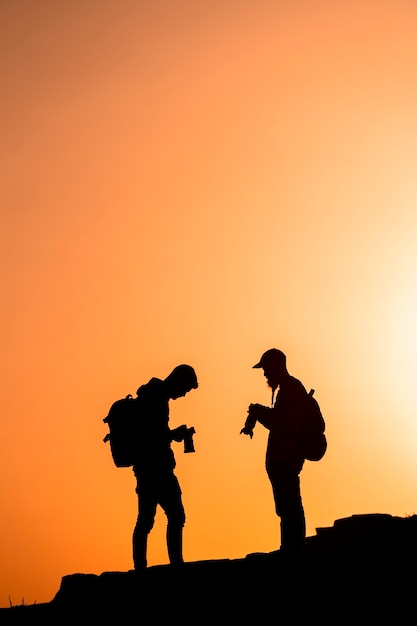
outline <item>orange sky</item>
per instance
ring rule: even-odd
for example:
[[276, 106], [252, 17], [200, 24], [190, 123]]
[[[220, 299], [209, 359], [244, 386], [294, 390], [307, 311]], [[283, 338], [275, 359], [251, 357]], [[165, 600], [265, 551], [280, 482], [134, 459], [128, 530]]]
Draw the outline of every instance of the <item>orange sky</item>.
[[[132, 471], [116, 469], [102, 440], [107, 431], [102, 421], [111, 403], [154, 376], [165, 377], [177, 363], [188, 362], [198, 371], [200, 388], [171, 404], [171, 425], [194, 424], [196, 455], [183, 455], [181, 444], [174, 444], [187, 518], [184, 539], [185, 560], [234, 558], [279, 548], [279, 525], [263, 463], [267, 432], [258, 426], [253, 440], [239, 436], [249, 402], [269, 403], [270, 394], [261, 372], [251, 368], [265, 349], [275, 346], [287, 353], [289, 371], [315, 390], [327, 423], [329, 450], [321, 463], [306, 463], [301, 482], [309, 535], [338, 518], [359, 513], [385, 512], [400, 516], [417, 513], [417, 391], [414, 378], [417, 365], [417, 180], [417, 5], [410, 0], [310, 1], [192, 0], [59, 0], [0, 4], [1, 137], [1, 272], [3, 303], [1, 310], [1, 464], [0, 605], [50, 601], [65, 574], [131, 570], [131, 537], [137, 507]], [[149, 565], [167, 563], [164, 516], [160, 512], [149, 542]]]

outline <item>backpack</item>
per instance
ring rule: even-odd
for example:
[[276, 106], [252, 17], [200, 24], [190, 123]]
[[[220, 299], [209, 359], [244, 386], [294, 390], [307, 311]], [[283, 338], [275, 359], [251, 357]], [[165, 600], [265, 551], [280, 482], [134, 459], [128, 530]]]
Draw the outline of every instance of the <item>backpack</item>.
[[303, 428], [302, 445], [304, 458], [311, 461], [318, 461], [322, 459], [327, 449], [327, 441], [325, 433], [325, 422], [322, 415], [320, 407], [316, 399], [313, 397], [314, 389], [311, 389], [306, 398], [305, 410], [303, 414]]
[[130, 394], [125, 397], [114, 402], [111, 406], [108, 414], [102, 421], [108, 424], [110, 432], [104, 437], [103, 442], [109, 441], [112, 457], [116, 467], [129, 467], [134, 464], [137, 453], [140, 420], [138, 398], [134, 398]]

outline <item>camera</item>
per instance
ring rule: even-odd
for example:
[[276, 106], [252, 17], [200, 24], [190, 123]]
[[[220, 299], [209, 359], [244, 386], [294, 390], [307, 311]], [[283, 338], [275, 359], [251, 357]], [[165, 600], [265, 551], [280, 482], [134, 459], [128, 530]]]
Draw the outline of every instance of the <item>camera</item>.
[[193, 435], [195, 434], [195, 430], [194, 427], [189, 427], [191, 428], [187, 428], [185, 432], [183, 442], [184, 440], [184, 453], [196, 452], [195, 451], [193, 440]]
[[249, 435], [252, 440], [253, 436], [253, 432], [257, 419], [255, 416], [255, 405], [250, 405], [248, 409], [248, 414], [243, 428], [241, 429], [240, 434], [242, 434]]

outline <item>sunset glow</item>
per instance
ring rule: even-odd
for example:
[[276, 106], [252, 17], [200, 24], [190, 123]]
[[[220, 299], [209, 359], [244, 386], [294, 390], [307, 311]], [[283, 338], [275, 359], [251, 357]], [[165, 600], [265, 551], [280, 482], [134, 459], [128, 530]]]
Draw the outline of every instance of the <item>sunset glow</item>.
[[[2, 409], [0, 447], [2, 509], [1, 526], [0, 605], [50, 601], [65, 574], [132, 570], [131, 536], [138, 509], [132, 470], [116, 469], [103, 439], [107, 431], [102, 421], [111, 404], [154, 376], [163, 378], [179, 363], [190, 363], [197, 372], [200, 388], [171, 403], [171, 426], [194, 425], [196, 454], [183, 454], [181, 444], [173, 444], [187, 518], [183, 536], [186, 561], [238, 557], [279, 548], [279, 525], [264, 465], [267, 432], [258, 425], [253, 440], [239, 435], [250, 402], [270, 403], [270, 392], [260, 371], [251, 369], [264, 350], [274, 346], [286, 352], [289, 371], [315, 392], [327, 423], [328, 451], [321, 463], [306, 462], [301, 479], [308, 535], [344, 516], [379, 512], [402, 516], [417, 513], [417, 389], [415, 381], [417, 366], [417, 4], [404, 0], [294, 1], [84, 0], [1, 3], [2, 148], [1, 152]], [[160, 511], [149, 541], [149, 565], [167, 563], [164, 514]]]

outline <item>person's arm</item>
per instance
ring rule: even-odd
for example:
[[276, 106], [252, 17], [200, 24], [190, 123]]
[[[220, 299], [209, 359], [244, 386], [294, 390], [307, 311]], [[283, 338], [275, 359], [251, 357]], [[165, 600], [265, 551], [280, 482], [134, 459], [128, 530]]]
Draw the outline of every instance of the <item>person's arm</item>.
[[274, 408], [267, 407], [259, 404], [252, 404], [249, 408], [249, 415], [264, 426], [266, 429], [270, 430], [272, 423], [273, 423], [275, 411]]
[[193, 438], [195, 431], [194, 427], [188, 427], [185, 425], [181, 425], [181, 426], [171, 430], [170, 429], [171, 441], [174, 440], [178, 442], [184, 441], [184, 452], [195, 452]]
[[170, 431], [171, 441], [175, 441], [179, 442], [183, 441], [188, 429], [186, 425], [184, 424], [174, 429], [170, 429]]
[[252, 439], [253, 435], [253, 430], [257, 421], [259, 421], [263, 426], [269, 430], [271, 427], [274, 415], [274, 409], [258, 404], [250, 404], [248, 411], [248, 415], [244, 426], [240, 432], [243, 434], [249, 435]]

